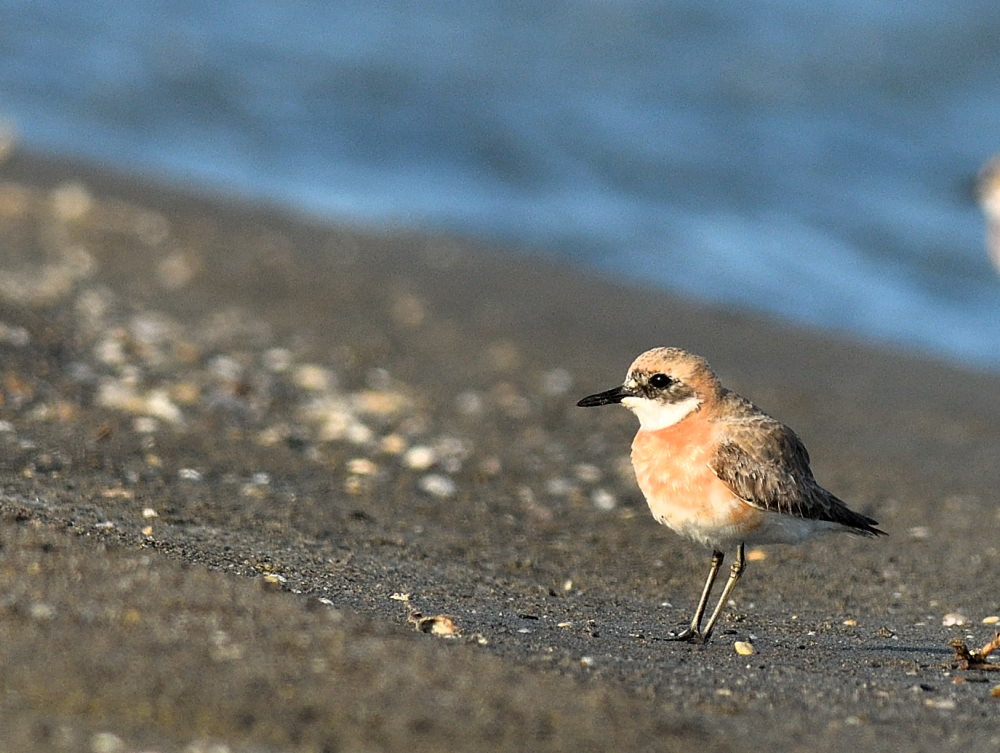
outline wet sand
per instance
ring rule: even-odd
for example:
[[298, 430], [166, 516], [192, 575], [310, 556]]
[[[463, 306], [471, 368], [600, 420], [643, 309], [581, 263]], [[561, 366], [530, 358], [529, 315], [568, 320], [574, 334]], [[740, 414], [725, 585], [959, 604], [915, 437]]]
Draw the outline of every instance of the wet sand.
[[[1000, 377], [592, 278], [536, 258], [510, 256], [462, 240], [334, 227], [264, 207], [207, 197], [61, 160], [17, 153], [0, 166], [0, 471], [0, 751], [708, 750], [995, 750], [1000, 743], [1000, 673], [949, 668], [952, 638], [979, 645], [992, 638], [998, 613]], [[689, 616], [707, 567], [707, 553], [652, 522], [631, 477], [626, 455], [635, 420], [623, 410], [577, 410], [577, 398], [618, 383], [634, 354], [661, 343], [682, 346], [708, 357], [725, 382], [795, 428], [809, 447], [818, 479], [891, 534], [878, 541], [841, 537], [756, 553], [710, 646], [678, 645], [662, 639]], [[754, 654], [738, 655], [734, 642], [751, 642]]]

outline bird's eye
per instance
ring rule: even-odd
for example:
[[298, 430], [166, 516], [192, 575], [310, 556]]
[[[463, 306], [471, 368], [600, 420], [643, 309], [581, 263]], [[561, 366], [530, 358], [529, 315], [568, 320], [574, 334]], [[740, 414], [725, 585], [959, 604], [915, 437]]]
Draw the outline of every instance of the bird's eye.
[[656, 389], [665, 389], [671, 384], [672, 380], [670, 377], [662, 373], [655, 373], [649, 379], [649, 384]]

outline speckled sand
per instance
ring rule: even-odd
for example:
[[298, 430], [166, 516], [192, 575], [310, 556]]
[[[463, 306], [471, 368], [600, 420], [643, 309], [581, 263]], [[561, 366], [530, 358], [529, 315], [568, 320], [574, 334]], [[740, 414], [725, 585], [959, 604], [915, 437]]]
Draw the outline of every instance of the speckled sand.
[[[580, 276], [551, 264], [451, 239], [326, 227], [272, 210], [212, 199], [67, 162], [14, 152], [0, 170], [0, 751], [468, 751], [995, 750], [1000, 743], [1000, 672], [949, 670], [952, 638], [981, 646], [996, 630], [1000, 544], [1000, 378]], [[615, 385], [636, 353], [663, 343], [706, 355], [726, 382], [799, 431], [810, 449], [818, 479], [891, 533], [884, 541], [833, 538], [799, 547], [757, 550], [711, 645], [698, 648], [659, 640], [688, 617], [707, 567], [707, 554], [653, 523], [631, 477], [626, 455], [635, 420], [624, 411], [579, 411], [576, 398]]]

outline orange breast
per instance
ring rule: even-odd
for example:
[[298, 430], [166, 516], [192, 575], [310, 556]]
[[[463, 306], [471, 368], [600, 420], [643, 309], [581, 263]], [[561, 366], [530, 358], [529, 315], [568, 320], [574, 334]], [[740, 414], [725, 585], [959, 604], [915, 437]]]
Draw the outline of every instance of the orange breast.
[[674, 425], [657, 431], [638, 431], [632, 445], [632, 460], [638, 484], [646, 499], [651, 512], [656, 519], [681, 534], [713, 546], [722, 546], [721, 542], [738, 539], [763, 524], [763, 513], [736, 497], [708, 466], [721, 436], [721, 426], [705, 420], [700, 414], [696, 413]]

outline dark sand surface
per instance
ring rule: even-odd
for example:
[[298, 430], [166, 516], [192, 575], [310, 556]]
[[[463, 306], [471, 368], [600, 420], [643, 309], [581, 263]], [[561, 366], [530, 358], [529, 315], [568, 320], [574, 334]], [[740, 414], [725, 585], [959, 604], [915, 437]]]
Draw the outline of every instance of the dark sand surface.
[[[0, 168], [0, 751], [84, 751], [765, 750], [996, 750], [1000, 745], [1000, 672], [950, 670], [950, 639], [985, 643], [997, 627], [982, 621], [1000, 613], [1000, 378], [594, 279], [534, 258], [520, 259], [451, 239], [327, 227], [269, 209], [201, 197], [60, 160], [14, 154]], [[771, 548], [752, 561], [710, 646], [693, 646], [661, 640], [688, 617], [707, 567], [707, 553], [652, 522], [626, 459], [635, 420], [624, 411], [575, 409], [578, 397], [618, 384], [635, 354], [661, 343], [682, 346], [708, 357], [725, 382], [795, 428], [809, 447], [818, 479], [891, 534], [878, 541], [836, 536], [799, 547]], [[460, 635], [449, 638], [418, 632], [408, 614], [450, 615]], [[750, 657], [733, 650], [737, 640], [754, 644]]]

